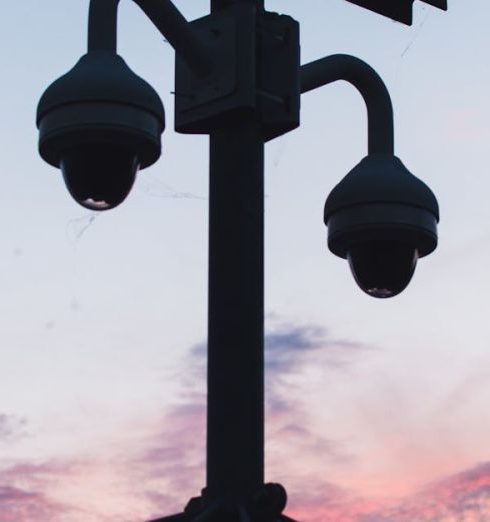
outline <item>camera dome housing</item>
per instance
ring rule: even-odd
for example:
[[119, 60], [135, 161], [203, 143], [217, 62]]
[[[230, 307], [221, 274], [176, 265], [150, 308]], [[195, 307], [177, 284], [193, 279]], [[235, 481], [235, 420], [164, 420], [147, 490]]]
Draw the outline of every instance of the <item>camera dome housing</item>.
[[161, 154], [161, 135], [165, 126], [164, 108], [158, 95], [152, 87], [129, 68], [121, 57], [114, 52], [96, 50], [85, 54], [69, 72], [54, 82], [43, 94], [37, 107], [37, 125], [39, 129], [39, 152], [43, 159], [53, 166], [61, 169], [68, 189], [76, 201], [88, 208], [102, 210], [114, 207], [123, 201], [131, 189], [137, 171], [155, 163]]
[[332, 191], [325, 202], [324, 221], [328, 228], [328, 247], [336, 255], [348, 260], [355, 279], [360, 288], [371, 296], [380, 298], [391, 297], [403, 291], [410, 281], [418, 259], [431, 253], [437, 247], [437, 223], [439, 219], [438, 203], [432, 191], [421, 181], [409, 172], [400, 159], [390, 154], [368, 154]]

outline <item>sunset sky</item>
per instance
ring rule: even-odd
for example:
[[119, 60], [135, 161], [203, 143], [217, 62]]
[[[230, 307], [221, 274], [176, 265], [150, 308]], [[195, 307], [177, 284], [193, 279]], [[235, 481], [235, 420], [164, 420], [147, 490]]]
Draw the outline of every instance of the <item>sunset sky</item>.
[[[302, 63], [339, 52], [358, 56], [375, 68], [386, 82], [394, 103], [396, 152], [408, 168], [434, 190], [441, 208], [439, 248], [420, 262], [409, 288], [396, 298], [376, 301], [357, 289], [346, 263], [328, 252], [322, 207], [330, 190], [367, 153], [366, 112], [360, 94], [343, 81], [302, 97], [302, 127], [266, 145], [266, 481], [282, 482], [289, 492], [288, 515], [304, 522], [490, 522], [490, 182], [488, 152], [490, 145], [490, 30], [490, 6], [487, 0], [450, 0], [448, 13], [415, 1], [413, 27], [401, 25], [341, 0], [265, 0], [268, 10], [290, 14], [302, 24]], [[176, 135], [173, 130], [173, 51], [132, 1], [120, 2], [119, 51], [133, 70], [152, 84], [162, 97], [168, 120], [160, 162], [142, 172], [124, 205], [99, 215], [77, 205], [68, 195], [59, 173], [38, 157], [35, 109], [43, 90], [71, 67], [85, 51], [88, 0], [28, 0], [4, 3], [0, 25], [1, 104], [0, 143], [3, 164], [0, 299], [0, 522], [138, 522], [178, 512], [204, 487], [205, 363], [207, 280], [207, 137]], [[188, 20], [208, 14], [208, 0], [175, 0]]]

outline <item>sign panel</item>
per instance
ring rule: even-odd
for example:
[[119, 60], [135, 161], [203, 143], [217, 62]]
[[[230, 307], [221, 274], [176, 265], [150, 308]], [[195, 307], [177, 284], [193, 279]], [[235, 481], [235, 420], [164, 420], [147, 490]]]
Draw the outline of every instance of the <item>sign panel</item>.
[[[346, 0], [348, 1], [377, 13], [408, 25], [412, 25], [412, 9], [414, 0]], [[424, 2], [440, 9], [447, 10], [447, 0], [422, 0]]]

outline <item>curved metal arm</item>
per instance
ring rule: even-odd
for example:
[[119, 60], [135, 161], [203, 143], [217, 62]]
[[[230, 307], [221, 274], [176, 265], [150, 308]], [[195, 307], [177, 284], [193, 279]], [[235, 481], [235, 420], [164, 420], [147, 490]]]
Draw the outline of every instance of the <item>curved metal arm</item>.
[[[212, 68], [212, 58], [205, 45], [197, 35], [188, 22], [170, 0], [132, 0], [138, 5], [177, 52], [182, 57], [193, 72], [200, 76], [207, 74]], [[117, 51], [117, 15], [119, 0], [91, 0], [89, 11], [88, 44], [88, 51], [102, 50]]]
[[338, 54], [314, 61], [301, 67], [301, 93], [307, 92], [338, 80], [344, 80], [352, 84], [362, 95], [367, 107], [368, 115], [368, 153], [394, 153], [394, 139], [393, 108], [389, 93], [384, 83], [375, 70], [362, 60], [349, 55]]

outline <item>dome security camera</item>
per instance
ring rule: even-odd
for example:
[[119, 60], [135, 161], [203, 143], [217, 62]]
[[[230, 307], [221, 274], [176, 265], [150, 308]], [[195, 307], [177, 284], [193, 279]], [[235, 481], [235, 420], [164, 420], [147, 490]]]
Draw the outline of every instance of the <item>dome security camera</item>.
[[439, 219], [438, 203], [432, 191], [421, 181], [410, 173], [398, 158], [390, 154], [368, 154], [332, 191], [325, 202], [324, 220], [328, 230], [328, 247], [335, 255], [347, 259], [355, 279], [360, 288], [369, 295], [379, 298], [393, 297], [403, 291], [411, 280], [418, 259], [431, 253], [437, 247], [437, 223]]
[[94, 210], [105, 210], [119, 205], [127, 196], [134, 182], [137, 171], [155, 163], [161, 154], [161, 135], [165, 126], [164, 108], [158, 94], [149, 84], [132, 72], [121, 57], [113, 51], [91, 51], [82, 57], [73, 69], [53, 83], [42, 95], [37, 110], [37, 125], [39, 129], [39, 152], [43, 159], [53, 166], [61, 169], [67, 188], [74, 199], [84, 207]]

